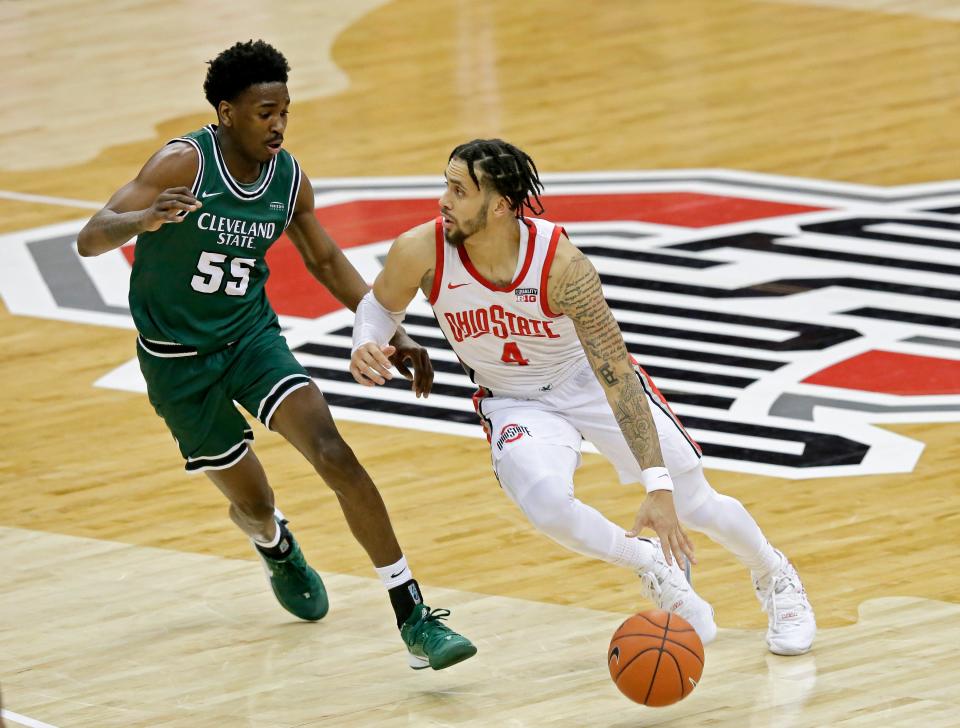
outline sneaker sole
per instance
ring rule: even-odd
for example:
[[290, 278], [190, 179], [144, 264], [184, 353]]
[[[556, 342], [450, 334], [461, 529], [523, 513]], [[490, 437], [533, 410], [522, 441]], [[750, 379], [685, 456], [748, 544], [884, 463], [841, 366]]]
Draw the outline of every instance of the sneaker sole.
[[808, 645], [799, 647], [793, 646], [784, 646], [772, 644], [768, 640], [768, 648], [771, 653], [782, 656], [796, 656], [808, 653], [812, 648], [812, 642]]
[[430, 666], [428, 659], [424, 657], [420, 657], [408, 652], [407, 654], [408, 660], [408, 664], [411, 669], [418, 670], [429, 668]]
[[434, 666], [430, 664], [428, 658], [416, 656], [408, 652], [408, 665], [411, 669], [418, 670], [429, 668], [436, 670], [441, 670], [459, 663], [473, 656], [477, 653], [477, 649], [474, 645], [471, 649], [464, 650], [462, 653], [456, 655], [449, 661], [439, 666]]

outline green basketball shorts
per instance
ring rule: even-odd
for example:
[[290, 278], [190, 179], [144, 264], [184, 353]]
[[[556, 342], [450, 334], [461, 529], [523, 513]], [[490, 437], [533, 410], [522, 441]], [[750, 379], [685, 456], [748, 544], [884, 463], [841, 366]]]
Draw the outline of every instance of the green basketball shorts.
[[225, 469], [237, 463], [247, 452], [254, 434], [235, 403], [239, 404], [269, 429], [272, 416], [285, 398], [297, 389], [310, 385], [312, 380], [301, 364], [295, 359], [278, 327], [274, 326], [249, 335], [216, 352], [199, 355], [194, 348], [168, 342], [161, 342], [138, 337], [137, 353], [141, 369], [147, 384], [149, 400], [158, 414], [163, 418], [175, 439], [186, 462], [185, 469], [191, 472], [213, 469]]

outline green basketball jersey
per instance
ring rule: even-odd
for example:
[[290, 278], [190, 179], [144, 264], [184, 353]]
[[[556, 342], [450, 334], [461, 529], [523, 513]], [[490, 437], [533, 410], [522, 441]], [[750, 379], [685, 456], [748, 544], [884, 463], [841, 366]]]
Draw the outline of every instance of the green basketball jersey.
[[230, 175], [217, 141], [215, 124], [169, 142], [190, 144], [199, 152], [199, 170], [190, 191], [203, 203], [200, 209], [189, 213], [181, 223], [166, 224], [156, 231], [143, 233], [138, 236], [130, 285], [130, 308], [140, 337], [176, 353], [186, 346], [201, 353], [219, 350], [246, 334], [277, 322], [264, 288], [269, 272], [265, 259], [266, 252], [290, 222], [301, 179], [300, 168], [293, 156], [283, 150], [264, 165], [259, 179], [250, 185], [240, 184]]

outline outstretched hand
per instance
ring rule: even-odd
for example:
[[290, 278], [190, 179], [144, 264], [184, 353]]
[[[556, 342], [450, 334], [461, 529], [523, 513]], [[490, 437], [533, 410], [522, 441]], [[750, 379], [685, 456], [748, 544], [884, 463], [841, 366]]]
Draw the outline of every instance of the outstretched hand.
[[389, 345], [382, 347], [373, 342], [368, 342], [358, 347], [351, 356], [350, 371], [355, 380], [360, 384], [366, 386], [383, 385], [388, 380], [392, 379], [391, 364], [389, 357], [395, 354], [396, 350], [394, 346]]
[[675, 510], [672, 490], [656, 490], [647, 495], [636, 516], [633, 529], [625, 534], [629, 537], [637, 537], [644, 528], [651, 528], [659, 537], [664, 556], [668, 564], [672, 564], [671, 554], [683, 568], [684, 559], [696, 564], [693, 545], [680, 524]]
[[417, 397], [427, 397], [432, 389], [434, 371], [426, 349], [415, 342], [403, 330], [398, 330], [389, 344], [382, 347], [371, 341], [358, 347], [351, 356], [350, 371], [355, 380], [360, 384], [366, 386], [382, 385], [393, 378], [393, 367], [402, 376], [412, 383], [412, 389]]

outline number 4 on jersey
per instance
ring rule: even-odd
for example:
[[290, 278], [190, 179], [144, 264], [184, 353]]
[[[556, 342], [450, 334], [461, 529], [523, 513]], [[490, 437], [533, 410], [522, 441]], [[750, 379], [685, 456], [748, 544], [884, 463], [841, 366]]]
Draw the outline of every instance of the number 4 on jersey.
[[501, 361], [508, 364], [515, 364], [521, 366], [525, 366], [529, 364], [529, 360], [525, 359], [522, 355], [517, 344], [511, 341], [509, 341], [504, 344]]

